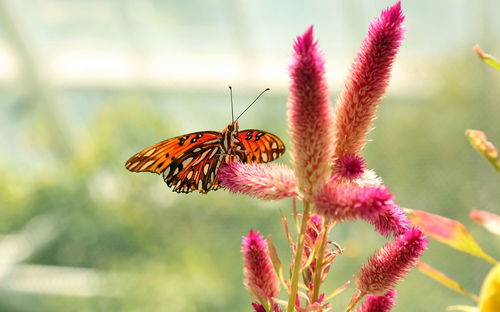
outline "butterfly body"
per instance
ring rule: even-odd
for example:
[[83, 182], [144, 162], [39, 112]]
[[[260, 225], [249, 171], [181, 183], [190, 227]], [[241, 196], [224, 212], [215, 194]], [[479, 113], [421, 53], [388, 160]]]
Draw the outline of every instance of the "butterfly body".
[[271, 161], [282, 155], [285, 150], [283, 142], [276, 136], [267, 132], [254, 129], [239, 131], [238, 121], [230, 123], [222, 132], [210, 131], [196, 132], [172, 138], [153, 145], [137, 153], [126, 162], [125, 167], [129, 170], [135, 172], [151, 172], [163, 175], [164, 182], [177, 193], [187, 193], [197, 190], [202, 193], [206, 193], [211, 190], [217, 190], [220, 186], [217, 177], [218, 169], [231, 162], [238, 161], [244, 163], [263, 163]]

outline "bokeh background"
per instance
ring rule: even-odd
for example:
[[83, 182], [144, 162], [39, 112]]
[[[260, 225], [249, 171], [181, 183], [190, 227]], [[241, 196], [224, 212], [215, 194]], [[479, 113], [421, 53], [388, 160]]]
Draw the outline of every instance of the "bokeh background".
[[[271, 90], [239, 120], [242, 128], [259, 128], [275, 133], [288, 143], [286, 119], [288, 76], [287, 70], [293, 39], [311, 24], [325, 54], [332, 103], [336, 98], [371, 20], [394, 1], [371, 0], [287, 1], [214, 0], [204, 1], [114, 0], [0, 0], [0, 311], [250, 311], [250, 298], [242, 286], [240, 239], [251, 228], [273, 236], [285, 263], [289, 253], [280, 223], [280, 210], [287, 216], [291, 211], [291, 201], [265, 202], [220, 190], [206, 195], [172, 193], [157, 175], [129, 173], [123, 163], [134, 153], [155, 142], [188, 132], [223, 129], [230, 120], [228, 84], [234, 87], [235, 112], [241, 112], [260, 91], [269, 86]], [[464, 135], [465, 128], [483, 129], [500, 146], [500, 74], [482, 63], [470, 48], [478, 42], [487, 51], [500, 56], [500, 1], [422, 0], [403, 2], [408, 32], [395, 65], [392, 80], [364, 154], [368, 163], [390, 187], [400, 205], [453, 217], [467, 225], [487, 252], [500, 259], [500, 240], [469, 221], [467, 212], [474, 208], [500, 213], [500, 178], [495, 171], [469, 144]], [[359, 222], [336, 226], [331, 238], [345, 247], [344, 255], [336, 259], [325, 290], [330, 291], [351, 279], [359, 266], [385, 241], [369, 225]], [[444, 311], [447, 305], [472, 303], [414, 271], [400, 284], [396, 311]], [[471, 291], [477, 293], [489, 264], [432, 242], [424, 260], [463, 283]], [[353, 285], [334, 300], [335, 311], [342, 311], [354, 289]], [[288, 154], [277, 162], [290, 164]]]

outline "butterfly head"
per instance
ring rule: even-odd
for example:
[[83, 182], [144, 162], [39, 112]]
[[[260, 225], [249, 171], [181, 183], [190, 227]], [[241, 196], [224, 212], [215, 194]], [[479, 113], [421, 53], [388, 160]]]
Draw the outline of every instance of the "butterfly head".
[[238, 132], [239, 128], [238, 121], [236, 121], [229, 123], [229, 124], [226, 129], [227, 129], [226, 131], [232, 134], [236, 134]]

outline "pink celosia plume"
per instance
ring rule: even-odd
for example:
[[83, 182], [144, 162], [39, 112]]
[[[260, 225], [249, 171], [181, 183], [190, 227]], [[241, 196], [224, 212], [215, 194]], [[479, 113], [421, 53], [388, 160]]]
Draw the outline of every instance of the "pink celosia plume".
[[409, 227], [409, 222], [407, 217], [402, 208], [395, 204], [391, 203], [383, 206], [381, 210], [376, 214], [363, 219], [366, 221], [373, 225], [374, 225], [376, 231], [383, 235], [387, 237], [392, 236], [390, 235], [398, 236], [405, 233]]
[[331, 160], [333, 156], [333, 120], [332, 109], [328, 97], [328, 92], [325, 78], [324, 59], [313, 36], [313, 30], [312, 25], [303, 35], [298, 37], [294, 45], [294, 51], [290, 67], [291, 85], [289, 89], [291, 94], [288, 106], [288, 122], [291, 139], [291, 146], [294, 168], [300, 189], [310, 194], [316, 185], [328, 179], [331, 173], [329, 169]]
[[341, 222], [362, 219], [374, 225], [376, 231], [387, 237], [391, 235], [399, 235], [405, 232], [408, 228], [408, 221], [402, 209], [393, 203], [393, 197], [387, 187], [379, 186], [359, 186], [331, 183], [326, 183], [314, 194], [314, 201], [317, 213], [327, 218], [331, 221]]
[[404, 234], [398, 237], [393, 241], [388, 243], [374, 254], [367, 263], [360, 268], [356, 282], [356, 286], [363, 294], [378, 295], [382, 295], [394, 287], [409, 271], [417, 262], [422, 253], [426, 250], [427, 240], [422, 232], [416, 228], [411, 228]]
[[275, 271], [268, 251], [268, 247], [267, 243], [261, 235], [257, 232], [250, 230], [248, 236], [244, 236], [242, 240], [242, 249], [244, 265], [244, 269], [245, 285], [251, 294], [262, 303], [266, 302], [270, 304], [279, 292], [279, 280]]
[[335, 157], [341, 157], [348, 154], [358, 154], [365, 144], [367, 135], [372, 126], [372, 121], [376, 116], [378, 104], [388, 85], [392, 65], [403, 38], [404, 31], [402, 24], [404, 17], [401, 10], [401, 4], [398, 0], [396, 4], [381, 13], [380, 17], [371, 23], [366, 37], [362, 45], [361, 50], [355, 59], [351, 69], [351, 73], [340, 96], [335, 115], [336, 142]]
[[233, 192], [245, 194], [266, 200], [277, 200], [298, 195], [298, 191], [296, 183], [296, 179], [292, 170], [283, 165], [271, 164], [244, 164], [237, 162], [233, 162], [220, 169], [217, 177], [221, 181], [221, 185]]
[[348, 154], [343, 156], [336, 159], [334, 163], [333, 169], [333, 173], [339, 177], [341, 181], [343, 180], [352, 181], [361, 178], [366, 168], [366, 164], [363, 158], [359, 156], [352, 154]]
[[389, 312], [394, 304], [396, 296], [396, 290], [393, 289], [388, 291], [385, 295], [381, 296], [368, 296], [365, 301], [355, 312]]

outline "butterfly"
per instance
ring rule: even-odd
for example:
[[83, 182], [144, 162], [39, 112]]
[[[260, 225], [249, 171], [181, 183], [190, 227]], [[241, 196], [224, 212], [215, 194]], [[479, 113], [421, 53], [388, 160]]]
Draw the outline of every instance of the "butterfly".
[[[133, 172], [149, 172], [161, 174], [167, 186], [177, 193], [189, 193], [196, 190], [203, 193], [220, 188], [220, 182], [217, 177], [218, 170], [231, 162], [254, 163], [266, 163], [274, 160], [284, 154], [286, 148], [281, 140], [275, 135], [265, 131], [253, 129], [239, 131], [238, 119], [268, 89], [266, 89], [247, 107], [239, 117], [220, 132], [212, 131], [206, 131], [196, 132], [179, 136], [159, 142], [137, 153], [128, 160], [125, 165], [126, 169]], [[232, 106], [232, 90], [230, 86], [231, 92], [231, 108]]]

